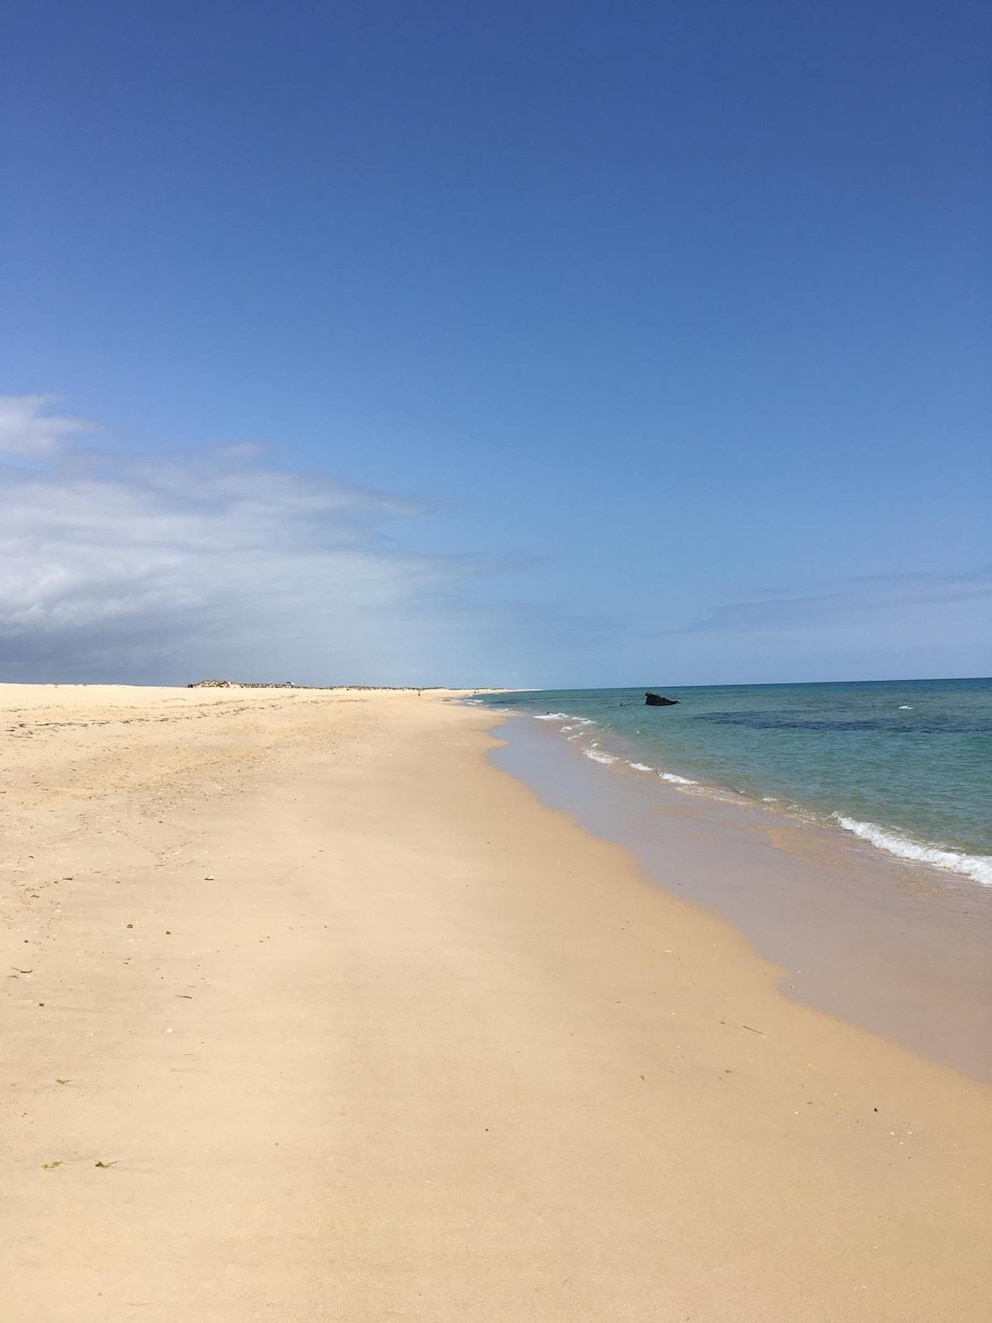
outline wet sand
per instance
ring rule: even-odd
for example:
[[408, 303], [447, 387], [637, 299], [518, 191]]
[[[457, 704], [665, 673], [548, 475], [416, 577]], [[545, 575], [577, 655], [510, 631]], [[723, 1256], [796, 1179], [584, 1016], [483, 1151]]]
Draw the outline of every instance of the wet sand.
[[895, 859], [829, 825], [702, 786], [680, 789], [629, 768], [621, 759], [607, 767], [590, 760], [545, 724], [523, 715], [506, 720], [500, 730], [507, 744], [491, 756], [496, 765], [524, 778], [551, 807], [567, 812], [595, 835], [627, 846], [658, 885], [701, 903], [730, 919], [760, 953], [781, 967], [780, 989], [808, 1004], [868, 1028], [986, 1082], [992, 1082], [992, 889], [931, 865]]
[[592, 836], [486, 760], [492, 714], [409, 693], [131, 689], [0, 688], [4, 761], [2, 901], [4, 1078], [0, 1122], [6, 1185], [0, 1233], [6, 1299], [19, 1323], [277, 1320], [752, 1320], [983, 1320], [988, 1316], [992, 1090], [961, 1073], [783, 996], [779, 975], [729, 922], [654, 884], [629, 851]]

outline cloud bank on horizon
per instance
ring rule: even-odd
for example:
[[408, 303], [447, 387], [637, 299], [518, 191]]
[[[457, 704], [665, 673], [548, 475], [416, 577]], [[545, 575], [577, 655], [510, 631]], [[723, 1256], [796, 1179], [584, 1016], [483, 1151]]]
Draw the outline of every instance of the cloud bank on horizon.
[[426, 556], [406, 550], [382, 530], [393, 517], [413, 513], [408, 504], [377, 493], [347, 488], [320, 474], [283, 472], [266, 465], [262, 446], [217, 446], [205, 451], [128, 457], [79, 445], [80, 437], [100, 433], [97, 424], [48, 412], [48, 396], [0, 397], [0, 459], [5, 458], [0, 495], [0, 628], [4, 642], [0, 678], [8, 680], [103, 680], [172, 683], [209, 676], [318, 683], [420, 683], [457, 667], [465, 610], [462, 590], [478, 567], [456, 556]]
[[[400, 497], [342, 485], [322, 473], [285, 471], [266, 463], [265, 447], [248, 443], [135, 455], [92, 444], [103, 432], [98, 423], [53, 412], [47, 395], [0, 396], [0, 681], [179, 683], [210, 676], [303, 683], [486, 684], [545, 687], [640, 683], [646, 670], [683, 684], [826, 678], [877, 674], [879, 643], [916, 661], [915, 673], [940, 674], [949, 655], [980, 658], [988, 644], [992, 567], [955, 575], [905, 574], [769, 589], [756, 600], [713, 605], [679, 619], [656, 614], [636, 621], [519, 597], [506, 602], [491, 585], [515, 565], [482, 562], [476, 557], [418, 552], [388, 529], [392, 520], [425, 513]], [[557, 658], [563, 638], [572, 639], [575, 668], [563, 674]], [[783, 658], [781, 675], [766, 673], [770, 649]], [[847, 652], [837, 655], [837, 638], [847, 638]]]

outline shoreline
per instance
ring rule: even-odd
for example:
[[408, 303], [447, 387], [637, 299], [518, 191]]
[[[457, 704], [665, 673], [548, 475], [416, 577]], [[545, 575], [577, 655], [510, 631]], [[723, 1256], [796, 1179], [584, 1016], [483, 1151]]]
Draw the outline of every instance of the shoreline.
[[732, 922], [759, 955], [781, 967], [781, 991], [799, 1001], [877, 1033], [986, 1082], [992, 1082], [992, 894], [984, 885], [922, 862], [900, 860], [812, 818], [705, 786], [687, 788], [638, 773], [619, 756], [602, 764], [586, 757], [529, 714], [504, 712], [499, 715], [507, 745], [490, 756], [495, 763], [525, 780], [548, 806], [567, 813], [595, 835], [630, 848], [657, 886], [691, 898]]
[[488, 759], [494, 713], [423, 693], [205, 690], [20, 692], [4, 685], [3, 897], [5, 1086], [0, 1127], [7, 1180], [0, 1244], [22, 1323], [104, 1323], [108, 1318], [227, 1323], [263, 1316], [327, 1323], [391, 1317], [420, 1323], [677, 1318], [713, 1323], [743, 1316], [764, 1323], [975, 1321], [987, 1318], [991, 1090], [957, 1072], [781, 995], [778, 973], [728, 921], [654, 885], [630, 851], [592, 835]]
[[[932, 822], [925, 831], [892, 821], [884, 804], [856, 803], [834, 785], [831, 804], [807, 788], [786, 787], [763, 772], [725, 765], [721, 776], [692, 765], [692, 753], [687, 747], [650, 747], [637, 738], [643, 734], [614, 725], [605, 711], [593, 717], [587, 706], [581, 715], [564, 709], [540, 713], [530, 706], [506, 706], [507, 700], [497, 696], [494, 702], [484, 702], [472, 696], [468, 701], [509, 714], [545, 721], [577, 744], [586, 757], [607, 765], [620, 761], [634, 770], [657, 775], [662, 781], [695, 793], [755, 807], [773, 806], [774, 811], [834, 833], [849, 842], [867, 843], [884, 856], [936, 871], [935, 875], [949, 885], [957, 878], [992, 889], [992, 843], [954, 839], [962, 824], [943, 823], [943, 830]], [[982, 678], [977, 680], [845, 682], [800, 685], [698, 686], [699, 692], [708, 696], [726, 690], [737, 696], [750, 690], [764, 694], [779, 687], [793, 694], [798, 690], [890, 690], [895, 683], [901, 686], [899, 697], [916, 698], [915, 690], [928, 686], [989, 685], [992, 681]], [[547, 701], [554, 707], [568, 708], [569, 691], [529, 692], [523, 697]], [[586, 697], [609, 693], [623, 696], [635, 712], [640, 706], [627, 690], [583, 692]], [[655, 759], [662, 755], [665, 766], [647, 766], [642, 759]], [[672, 691], [692, 695], [693, 686]], [[599, 748], [602, 737], [608, 741], [608, 748]], [[900, 705], [899, 711], [912, 710], [911, 705]]]

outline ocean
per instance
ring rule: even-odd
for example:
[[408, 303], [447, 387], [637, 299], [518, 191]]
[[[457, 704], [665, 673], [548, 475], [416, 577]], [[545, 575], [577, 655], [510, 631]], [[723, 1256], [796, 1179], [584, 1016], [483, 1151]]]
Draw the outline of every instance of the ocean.
[[645, 776], [654, 775], [690, 794], [729, 794], [790, 812], [809, 815], [897, 857], [928, 864], [992, 887], [992, 679], [964, 679], [662, 688], [655, 691], [677, 700], [675, 707], [647, 707], [644, 689], [553, 690], [481, 695], [474, 701], [536, 717], [588, 758], [606, 765], [621, 761]]

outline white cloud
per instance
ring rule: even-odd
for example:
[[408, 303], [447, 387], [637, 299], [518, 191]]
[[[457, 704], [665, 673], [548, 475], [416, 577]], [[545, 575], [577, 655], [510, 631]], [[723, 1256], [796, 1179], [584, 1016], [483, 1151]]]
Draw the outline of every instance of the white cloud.
[[474, 681], [487, 630], [485, 613], [467, 604], [465, 591], [476, 569], [467, 558], [422, 555], [396, 544], [382, 529], [392, 515], [412, 512], [404, 502], [339, 485], [325, 476], [266, 469], [257, 446], [228, 446], [194, 454], [176, 453], [124, 460], [71, 444], [75, 420], [43, 415], [44, 397], [0, 398], [5, 452], [51, 462], [0, 466], [0, 679], [107, 679], [176, 682], [212, 675], [311, 682], [426, 683], [457, 679], [469, 667]]
[[992, 614], [992, 567], [956, 573], [909, 573], [851, 578], [808, 587], [765, 589], [773, 597], [715, 605], [689, 627], [659, 635], [658, 640], [675, 673], [690, 683], [760, 683], [782, 681], [976, 675], [987, 674]]
[[712, 608], [707, 615], [690, 628], [695, 632], [710, 631], [756, 633], [800, 630], [811, 626], [837, 628], [865, 621], [875, 624], [884, 619], [890, 625], [893, 617], [904, 617], [925, 631], [933, 630], [934, 613], [945, 608], [973, 610], [976, 604], [987, 603], [992, 594], [992, 566], [955, 574], [909, 573], [867, 576], [841, 581], [829, 590], [807, 595], [789, 595], [787, 590], [769, 600], [735, 603]]
[[24, 395], [20, 396], [0, 396], [0, 454], [23, 456], [46, 456], [57, 452], [63, 445], [65, 440], [75, 434], [99, 430], [96, 425], [86, 420], [71, 417], [47, 415], [43, 412], [51, 402], [52, 397], [43, 395]]

